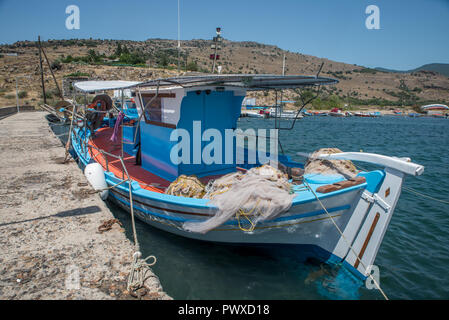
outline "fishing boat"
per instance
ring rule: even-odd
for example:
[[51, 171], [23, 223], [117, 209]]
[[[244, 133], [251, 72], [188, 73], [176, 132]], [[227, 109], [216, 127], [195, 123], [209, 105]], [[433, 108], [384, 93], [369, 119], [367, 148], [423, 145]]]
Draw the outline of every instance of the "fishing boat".
[[242, 116], [246, 117], [257, 118], [265, 118], [266, 116], [262, 113], [261, 113], [258, 111], [253, 112], [251, 111], [244, 111], [246, 112], [242, 112]]
[[297, 114], [299, 113], [298, 112], [293, 110], [279, 110], [279, 108], [273, 107], [269, 109], [269, 114], [271, 118], [275, 118], [277, 117], [285, 119], [299, 119], [304, 117], [302, 113]]
[[419, 113], [408, 113], [408, 116], [413, 118], [422, 117], [423, 115]]
[[[424, 167], [411, 162], [409, 158], [400, 158], [368, 153], [354, 152], [327, 154], [317, 154], [313, 159], [360, 161], [378, 165], [379, 169], [371, 171], [358, 171], [354, 178], [348, 178], [343, 175], [305, 174], [297, 181], [291, 178], [291, 201], [289, 209], [272, 219], [265, 220], [247, 229], [244, 224], [251, 224], [251, 213], [236, 213], [232, 218], [213, 230], [203, 233], [189, 231], [184, 227], [186, 223], [201, 223], [214, 217], [220, 208], [210, 204], [208, 199], [176, 196], [167, 193], [167, 189], [182, 176], [196, 176], [204, 183], [237, 171], [247, 172], [273, 159], [288, 170], [304, 168], [304, 163], [295, 162], [289, 155], [268, 153], [268, 160], [257, 153], [255, 162], [248, 161], [250, 150], [246, 147], [235, 150], [234, 156], [227, 160], [225, 154], [220, 154], [217, 161], [211, 163], [202, 158], [195, 162], [196, 152], [187, 154], [187, 163], [173, 161], [172, 153], [178, 154], [180, 141], [173, 138], [174, 132], [182, 132], [195, 138], [186, 140], [189, 147], [204, 154], [209, 144], [200, 138], [210, 129], [224, 134], [226, 130], [235, 129], [241, 112], [241, 104], [247, 92], [252, 91], [312, 88], [335, 84], [337, 80], [315, 76], [233, 75], [209, 75], [160, 79], [136, 83], [112, 82], [78, 82], [73, 85], [80, 92], [126, 89], [131, 90], [136, 103], [139, 118], [110, 126], [94, 127], [84, 118], [80, 126], [74, 126], [70, 133], [71, 143], [81, 165], [86, 167], [95, 166], [101, 169], [96, 178], [103, 178], [109, 188], [107, 196], [124, 209], [133, 212], [138, 218], [152, 226], [183, 237], [212, 242], [238, 245], [295, 246], [300, 252], [329, 263], [338, 263], [361, 279], [368, 277], [399, 198], [404, 177], [408, 175], [416, 176], [422, 174]], [[110, 110], [94, 101], [91, 105], [98, 107], [94, 113], [99, 119]], [[239, 154], [244, 156], [242, 164], [237, 161]]]
[[429, 105], [421, 106], [421, 110], [427, 114], [429, 116], [437, 118], [447, 118], [449, 110], [449, 107], [445, 105], [441, 104], [433, 104]]
[[362, 112], [356, 112], [355, 111], [354, 116], [359, 117], [370, 117], [372, 116], [368, 113]]
[[305, 116], [313, 116], [313, 113], [306, 111], [308, 110], [303, 110], [302, 114]]
[[346, 116], [345, 113], [343, 113], [341, 109], [337, 108], [333, 108], [329, 113], [330, 116], [337, 117], [344, 117]]

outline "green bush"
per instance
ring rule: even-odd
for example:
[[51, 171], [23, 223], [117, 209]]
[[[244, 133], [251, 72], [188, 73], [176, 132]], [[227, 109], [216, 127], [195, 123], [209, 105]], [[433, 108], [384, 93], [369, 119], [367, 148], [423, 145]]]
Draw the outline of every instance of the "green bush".
[[134, 52], [132, 53], [122, 53], [120, 56], [119, 61], [122, 63], [134, 65], [141, 64], [145, 64], [145, 58], [138, 53]]
[[56, 70], [60, 70], [62, 67], [61, 62], [59, 60], [55, 60], [51, 65], [51, 69]]
[[187, 68], [188, 71], [198, 71], [199, 68], [196, 62], [193, 61], [188, 63], [186, 68]]
[[[54, 96], [53, 95], [51, 92], [47, 91], [46, 90], [45, 95], [46, 99], [50, 99]], [[40, 97], [43, 98], [43, 94], [41, 92]]]
[[28, 95], [27, 91], [20, 91], [18, 92], [18, 96], [21, 100], [22, 99], [28, 96]]
[[78, 72], [68, 74], [63, 76], [65, 77], [63, 78], [72, 77], [89, 77], [90, 75], [91, 74], [80, 72], [81, 71], [76, 71]]

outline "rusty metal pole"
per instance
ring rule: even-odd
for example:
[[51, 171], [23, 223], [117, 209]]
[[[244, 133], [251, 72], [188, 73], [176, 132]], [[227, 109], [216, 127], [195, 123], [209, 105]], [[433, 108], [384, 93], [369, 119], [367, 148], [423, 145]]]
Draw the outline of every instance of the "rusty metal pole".
[[41, 52], [41, 47], [40, 36], [38, 36], [38, 40], [39, 56], [39, 63], [40, 67], [41, 79], [42, 88], [43, 98], [44, 104], [47, 104], [46, 97], [45, 87], [43, 73], [42, 59]]

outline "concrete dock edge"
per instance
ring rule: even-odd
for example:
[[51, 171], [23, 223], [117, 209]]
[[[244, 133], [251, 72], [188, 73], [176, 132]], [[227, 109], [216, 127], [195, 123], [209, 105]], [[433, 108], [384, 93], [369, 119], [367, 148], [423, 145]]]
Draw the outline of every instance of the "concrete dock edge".
[[[115, 223], [109, 231], [99, 233], [98, 228], [103, 222], [115, 218], [98, 194], [89, 193], [91, 189], [83, 173], [73, 160], [65, 164], [60, 163], [65, 153], [64, 148], [47, 123], [44, 112], [25, 112], [12, 115], [0, 121], [0, 299], [135, 299], [126, 291], [127, 279], [134, 247], [119, 224]], [[171, 298], [163, 290], [157, 277], [152, 273], [151, 286], [142, 294], [141, 299], [163, 300]]]

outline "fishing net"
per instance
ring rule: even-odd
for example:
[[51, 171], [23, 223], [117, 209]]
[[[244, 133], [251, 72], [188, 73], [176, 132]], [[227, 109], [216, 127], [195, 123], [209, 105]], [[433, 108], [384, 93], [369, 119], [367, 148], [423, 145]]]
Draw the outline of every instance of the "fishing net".
[[181, 175], [173, 182], [169, 186], [166, 190], [165, 193], [170, 195], [186, 197], [195, 198], [202, 198], [205, 193], [205, 188], [203, 184], [199, 181], [197, 177], [191, 176]]
[[315, 157], [320, 154], [326, 154], [341, 153], [342, 151], [337, 148], [321, 148], [310, 155], [307, 162], [305, 166], [305, 174], [312, 174], [335, 175], [340, 175], [347, 179], [353, 178], [357, 175], [358, 171], [354, 164], [349, 160], [328, 160], [316, 159]]
[[292, 200], [295, 196], [291, 191], [291, 187], [286, 174], [271, 166], [267, 165], [251, 169], [244, 174], [239, 172], [228, 174], [216, 180], [209, 182], [205, 189], [206, 193], [203, 198], [210, 199], [209, 204], [216, 206], [219, 209], [213, 217], [203, 222], [188, 222], [183, 225], [184, 229], [192, 232], [205, 233], [221, 225], [234, 216], [237, 220], [240, 228], [244, 231], [252, 232], [258, 222], [274, 218], [286, 211], [290, 208]]

